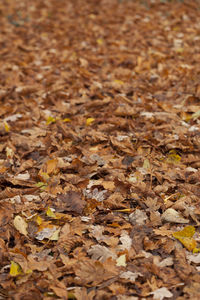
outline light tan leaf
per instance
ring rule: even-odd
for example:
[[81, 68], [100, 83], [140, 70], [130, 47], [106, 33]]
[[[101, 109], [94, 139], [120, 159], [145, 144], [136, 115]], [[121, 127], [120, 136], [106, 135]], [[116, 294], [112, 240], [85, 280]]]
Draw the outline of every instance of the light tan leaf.
[[18, 215], [18, 216], [15, 217], [13, 223], [16, 229], [22, 234], [26, 236], [27, 236], [28, 232], [27, 231], [28, 224], [26, 222], [22, 217]]

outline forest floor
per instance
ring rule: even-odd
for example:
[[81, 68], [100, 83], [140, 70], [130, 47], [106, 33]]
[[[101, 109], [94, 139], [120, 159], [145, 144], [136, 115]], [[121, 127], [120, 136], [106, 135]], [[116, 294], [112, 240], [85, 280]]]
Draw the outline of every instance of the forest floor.
[[74, 0], [1, 0], [0, 5], [0, 20], [1, 24], [0, 39], [0, 299], [26, 300], [31, 299], [123, 300], [156, 299], [199, 299], [200, 287], [200, 114], [200, 1], [188, 1]]

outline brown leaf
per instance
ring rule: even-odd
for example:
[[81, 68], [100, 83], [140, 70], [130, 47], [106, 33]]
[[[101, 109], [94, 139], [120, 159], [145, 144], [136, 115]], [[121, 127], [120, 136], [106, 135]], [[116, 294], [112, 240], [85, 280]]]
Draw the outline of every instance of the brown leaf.
[[73, 212], [78, 214], [82, 214], [83, 210], [85, 206], [85, 201], [82, 197], [80, 193], [72, 191], [70, 191], [65, 194], [62, 194], [58, 196], [59, 205], [60, 211], [68, 211]]
[[93, 262], [95, 261], [85, 260], [87, 261], [80, 262], [76, 267], [74, 271], [75, 271], [76, 276], [78, 276], [77, 281], [80, 284], [84, 284], [82, 285], [88, 284], [92, 284], [92, 286], [94, 286], [100, 284], [100, 283], [113, 277], [118, 273], [117, 269], [114, 265], [114, 263], [112, 260], [108, 260], [107, 263], [107, 267], [111, 266], [110, 267], [110, 269], [105, 268], [105, 265], [98, 261]]

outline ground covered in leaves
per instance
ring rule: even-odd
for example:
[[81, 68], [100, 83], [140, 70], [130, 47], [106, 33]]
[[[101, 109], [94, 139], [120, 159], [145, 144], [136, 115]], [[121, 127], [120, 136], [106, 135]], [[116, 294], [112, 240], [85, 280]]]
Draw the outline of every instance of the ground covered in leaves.
[[200, 101], [200, 3], [196, 1], [156, 1], [104, 0], [100, 1], [32, 0], [2, 0], [0, 4], [1, 29], [0, 38], [0, 299], [110, 299], [114, 300], [159, 299], [199, 299], [200, 287], [199, 221], [200, 217]]

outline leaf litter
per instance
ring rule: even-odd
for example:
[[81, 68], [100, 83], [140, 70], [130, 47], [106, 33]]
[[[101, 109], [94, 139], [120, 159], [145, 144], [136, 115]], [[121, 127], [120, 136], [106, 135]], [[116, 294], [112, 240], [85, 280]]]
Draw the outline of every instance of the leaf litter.
[[91, 1], [32, 1], [12, 1], [3, 1], [0, 5], [1, 22], [0, 77], [0, 232], [0, 298], [5, 299], [159, 299], [198, 299], [200, 287], [199, 264], [200, 239], [199, 235], [200, 213], [199, 203], [200, 191], [200, 137], [199, 31], [199, 1], [126, 1], [111, 0]]

